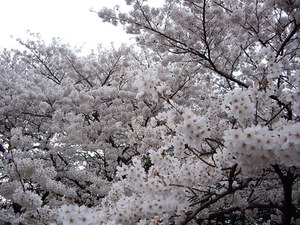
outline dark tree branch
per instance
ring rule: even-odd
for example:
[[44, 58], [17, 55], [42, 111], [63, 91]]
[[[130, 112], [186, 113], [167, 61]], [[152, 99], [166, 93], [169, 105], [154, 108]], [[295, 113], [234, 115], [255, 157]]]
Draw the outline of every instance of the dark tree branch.
[[299, 174], [294, 174], [289, 170], [283, 172], [280, 168], [278, 164], [272, 166], [275, 172], [279, 177], [283, 186], [284, 197], [283, 201], [282, 214], [283, 212], [282, 219], [282, 224], [285, 225], [290, 225], [291, 223], [291, 219], [296, 216], [296, 208], [294, 204], [293, 203], [292, 197], [293, 187], [294, 182], [299, 176]]
[[188, 224], [189, 222], [197, 217], [198, 213], [202, 211], [204, 209], [215, 203], [226, 196], [230, 194], [232, 194], [239, 190], [241, 190], [246, 187], [248, 186], [248, 184], [251, 180], [252, 179], [248, 179], [242, 184], [236, 187], [233, 187], [216, 196], [209, 201], [203, 204], [197, 209], [188, 216], [187, 217], [181, 224], [182, 225]]
[[295, 26], [294, 27], [290, 34], [289, 34], [280, 47], [276, 54], [276, 58], [277, 58], [281, 55], [283, 55], [284, 49], [286, 46], [290, 41], [295, 34], [297, 34], [298, 30], [299, 32], [300, 26], [300, 22], [298, 25], [296, 21], [294, 21]]
[[[130, 20], [126, 20], [125, 23], [132, 24], [138, 27], [142, 27], [144, 29], [154, 33], [164, 38], [170, 42], [176, 49], [180, 49], [180, 48], [186, 51], [185, 53], [189, 53], [196, 56], [201, 59], [207, 62], [210, 66], [209, 68], [218, 74], [218, 75], [243, 87], [248, 88], [249, 86], [243, 82], [225, 73], [218, 69], [214, 63], [209, 57], [195, 49], [189, 46], [184, 42], [168, 35], [152, 27], [135, 21]], [[118, 20], [120, 20], [116, 17], [111, 17], [111, 19]]]
[[79, 71], [72, 62], [70, 58], [66, 55], [65, 55], [67, 59], [70, 63], [75, 72], [85, 81], [87, 82], [89, 86], [93, 88], [93, 86], [89, 80], [79, 72]]

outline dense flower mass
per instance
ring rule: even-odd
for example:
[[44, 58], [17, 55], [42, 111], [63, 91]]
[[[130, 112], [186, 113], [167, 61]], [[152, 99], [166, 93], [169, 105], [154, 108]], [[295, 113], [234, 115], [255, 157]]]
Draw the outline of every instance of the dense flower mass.
[[252, 224], [287, 225], [300, 223], [300, 119], [299, 32], [300, 26], [299, 1], [275, 0], [243, 0], [239, 1], [195, 0], [165, 0], [161, 8], [151, 7], [151, 1], [126, 0], [129, 9], [122, 13], [122, 7], [100, 10], [99, 15], [104, 22], [123, 25], [127, 32], [136, 35], [135, 46], [106, 49], [100, 47], [88, 55], [82, 56], [58, 39], [47, 44], [37, 35], [33, 35], [31, 40], [18, 40], [22, 50], [3, 50], [0, 55], [0, 224], [109, 225], [218, 224]]
[[227, 93], [224, 98], [225, 98], [223, 104], [223, 109], [226, 113], [227, 111], [228, 116], [231, 116], [238, 120], [241, 124], [247, 124], [247, 122], [251, 123], [253, 121], [255, 114], [255, 105], [251, 100], [250, 98], [251, 92], [247, 90], [239, 89], [234, 89], [234, 90]]
[[269, 131], [267, 127], [255, 126], [257, 127], [249, 127], [244, 130], [238, 129], [227, 130], [224, 135], [225, 145], [236, 158], [239, 163], [242, 167], [244, 171], [250, 172], [254, 175], [258, 175], [262, 172], [266, 165], [270, 165], [279, 164], [288, 167], [299, 167], [300, 148], [299, 123], [294, 124], [289, 124], [280, 129], [277, 129], [273, 131]]

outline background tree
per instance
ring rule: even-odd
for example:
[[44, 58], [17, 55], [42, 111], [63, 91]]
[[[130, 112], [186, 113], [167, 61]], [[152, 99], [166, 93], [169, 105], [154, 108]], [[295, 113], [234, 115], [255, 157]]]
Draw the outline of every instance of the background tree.
[[[1, 55], [2, 82], [1, 91], [1, 127], [2, 171], [1, 194], [5, 199], [1, 219], [14, 223], [37, 224], [55, 221], [55, 217], [50, 212], [52, 208], [67, 202], [93, 206], [99, 204], [101, 199], [107, 193], [119, 156], [127, 158], [136, 153], [134, 147], [129, 145], [124, 134], [125, 130], [119, 125], [123, 122], [131, 119], [133, 112], [126, 114], [119, 113], [134, 104], [130, 87], [132, 78], [130, 74], [125, 76], [123, 72], [135, 63], [129, 64], [132, 52], [127, 48], [106, 50], [99, 48], [87, 57], [80, 57], [66, 45], [62, 44], [57, 38], [50, 45], [46, 45], [41, 39], [37, 39], [24, 42], [20, 40], [20, 44], [26, 48], [23, 52], [16, 50], [5, 50]], [[35, 204], [30, 202], [35, 199]]]

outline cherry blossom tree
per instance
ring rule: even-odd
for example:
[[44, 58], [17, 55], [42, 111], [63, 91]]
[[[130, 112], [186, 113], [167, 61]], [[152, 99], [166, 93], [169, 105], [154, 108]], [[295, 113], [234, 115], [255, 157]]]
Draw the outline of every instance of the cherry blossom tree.
[[300, 220], [300, 191], [299, 187], [300, 153], [300, 94], [299, 53], [300, 5], [299, 1], [277, 0], [252, 1], [184, 0], [166, 0], [162, 8], [153, 8], [144, 0], [125, 0], [132, 10], [123, 13], [121, 7], [100, 10], [99, 15], [103, 21], [123, 25], [128, 32], [136, 36], [136, 46], [105, 49], [99, 48], [87, 56], [80, 56], [77, 52], [55, 38], [49, 46], [39, 38], [20, 42], [25, 50], [3, 50], [0, 59], [1, 70], [0, 107], [1, 173], [0, 194], [2, 198], [0, 220], [12, 224], [264, 224], [298, 224]]
[[[194, 85], [207, 91], [189, 106], [179, 104], [170, 108], [177, 112], [180, 119], [166, 125], [172, 130], [167, 133], [170, 141], [161, 145], [159, 149], [164, 158], [173, 157], [181, 163], [175, 168], [188, 164], [194, 166], [198, 163], [209, 168], [209, 178], [200, 179], [204, 169], [188, 169], [190, 175], [179, 174], [175, 177], [193, 177], [191, 185], [185, 181], [171, 181], [170, 183], [187, 191], [182, 196], [190, 195], [187, 211], [172, 214], [180, 221], [174, 222], [185, 224], [189, 222], [201, 223], [205, 220], [209, 223], [226, 222], [233, 223], [237, 220], [269, 221], [273, 223], [291, 224], [292, 219], [299, 218], [298, 193], [297, 182], [299, 182], [299, 143], [291, 143], [288, 136], [299, 136], [299, 43], [299, 1], [218, 1], [200, 0], [166, 1], [161, 9], [150, 7], [145, 0], [125, 1], [132, 6], [132, 11], [124, 14], [120, 10], [103, 9], [99, 14], [103, 21], [123, 24], [129, 33], [136, 34], [138, 46], [148, 48], [162, 57], [163, 65], [173, 62], [189, 62], [202, 68], [193, 75], [199, 80]], [[165, 183], [170, 172], [164, 174], [159, 166], [160, 162], [150, 157], [158, 177]], [[219, 105], [211, 103], [215, 100], [223, 102]], [[173, 217], [169, 214], [162, 221]], [[201, 175], [191, 173], [200, 170]], [[161, 126], [159, 114], [156, 118]], [[164, 116], [164, 122], [171, 116]], [[194, 156], [198, 161], [192, 164]], [[210, 82], [209, 86], [201, 81]], [[219, 115], [222, 111], [227, 115]]]
[[1, 219], [13, 223], [36, 224], [54, 222], [56, 217], [51, 210], [64, 203], [83, 204], [90, 206], [98, 205], [108, 191], [116, 166], [136, 153], [135, 147], [131, 145], [126, 136], [126, 128], [121, 125], [128, 122], [134, 114], [135, 100], [135, 92], [132, 92], [132, 78], [135, 74], [129, 72], [135, 63], [141, 63], [134, 59], [133, 54], [127, 47], [107, 50], [99, 48], [86, 57], [80, 57], [66, 45], [55, 39], [50, 45], [46, 45], [38, 36], [35, 40], [19, 42], [26, 49], [22, 52], [18, 50], [3, 51], [1, 55], [1, 67], [3, 76], [1, 78], [1, 152], [1, 195], [4, 199], [1, 214]]

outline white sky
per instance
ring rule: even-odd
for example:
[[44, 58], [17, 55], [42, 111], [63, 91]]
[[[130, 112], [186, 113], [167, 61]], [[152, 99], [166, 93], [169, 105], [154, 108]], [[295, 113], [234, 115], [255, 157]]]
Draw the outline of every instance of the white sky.
[[[49, 40], [53, 37], [59, 37], [65, 42], [69, 43], [78, 47], [84, 44], [83, 49], [86, 51], [95, 47], [99, 44], [106, 46], [113, 42], [118, 46], [123, 42], [128, 42], [133, 39], [126, 34], [122, 27], [116, 27], [107, 23], [103, 23], [96, 13], [90, 12], [90, 8], [98, 12], [103, 7], [112, 7], [124, 4], [124, 0], [0, 0], [0, 48], [8, 48], [17, 46], [15, 39], [21, 37], [26, 37], [26, 30], [36, 33], [40, 33], [43, 39]], [[148, 0], [152, 3], [161, 2], [161, 0]]]

